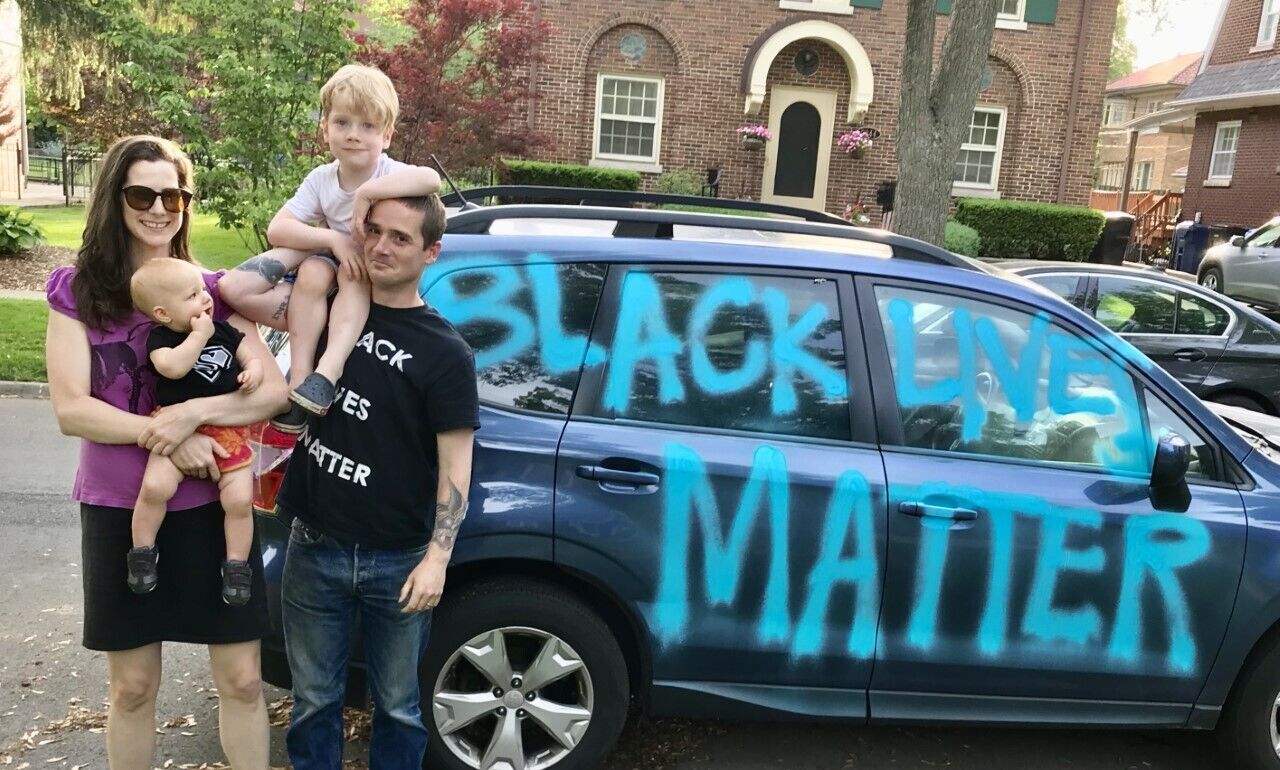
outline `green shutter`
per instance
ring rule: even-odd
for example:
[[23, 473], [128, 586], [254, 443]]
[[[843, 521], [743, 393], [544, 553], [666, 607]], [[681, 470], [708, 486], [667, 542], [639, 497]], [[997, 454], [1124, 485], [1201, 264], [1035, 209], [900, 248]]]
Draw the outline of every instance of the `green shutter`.
[[954, 0], [937, 0], [936, 5], [936, 9], [938, 13], [946, 14], [950, 14], [952, 9]]
[[850, 0], [850, 5], [854, 7], [876, 9], [880, 9], [882, 6], [882, 0]]
[[1059, 4], [1058, 0], [1026, 0], [1025, 21], [1029, 23], [1040, 24], [1055, 24]]

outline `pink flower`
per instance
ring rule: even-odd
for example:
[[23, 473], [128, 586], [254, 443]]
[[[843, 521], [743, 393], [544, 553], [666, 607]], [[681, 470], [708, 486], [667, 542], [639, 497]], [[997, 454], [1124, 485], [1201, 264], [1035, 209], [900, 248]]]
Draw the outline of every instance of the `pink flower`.
[[757, 138], [763, 141], [770, 141], [773, 137], [771, 131], [765, 126], [756, 124], [740, 126], [735, 132], [741, 137], [752, 137]]

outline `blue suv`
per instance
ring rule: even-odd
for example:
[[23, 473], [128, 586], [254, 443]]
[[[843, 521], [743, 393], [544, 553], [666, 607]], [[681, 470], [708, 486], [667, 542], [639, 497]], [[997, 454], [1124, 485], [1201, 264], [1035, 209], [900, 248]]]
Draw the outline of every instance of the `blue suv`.
[[[1280, 769], [1280, 420], [1228, 408], [1230, 424], [1136, 350], [1091, 318], [1035, 285], [914, 240], [837, 223], [600, 206], [510, 204], [464, 208], [450, 218], [442, 256], [423, 278], [423, 296], [456, 325], [476, 351], [483, 427], [477, 434], [471, 505], [420, 669], [432, 767], [593, 768], [606, 758], [632, 706], [662, 715], [1096, 726], [1218, 729], [1242, 767]], [[288, 530], [267, 500], [258, 518], [275, 620]], [[279, 636], [264, 641], [264, 677], [287, 687], [287, 664]], [[358, 632], [352, 656], [352, 697], [364, 695]]]

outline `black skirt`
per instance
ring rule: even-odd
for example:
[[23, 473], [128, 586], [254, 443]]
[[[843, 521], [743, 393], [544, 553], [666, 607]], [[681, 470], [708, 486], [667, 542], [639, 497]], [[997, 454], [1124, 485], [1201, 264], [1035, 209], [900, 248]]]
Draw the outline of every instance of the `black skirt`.
[[84, 611], [84, 646], [95, 651], [124, 651], [163, 641], [209, 644], [227, 644], [261, 639], [270, 628], [261, 555], [256, 530], [250, 554], [253, 577], [251, 600], [242, 607], [230, 607], [221, 600], [221, 564], [225, 557], [224, 513], [217, 502], [196, 509], [168, 512], [155, 540], [159, 555], [157, 587], [149, 594], [137, 595], [128, 589], [126, 556], [132, 544], [131, 510], [81, 504]]

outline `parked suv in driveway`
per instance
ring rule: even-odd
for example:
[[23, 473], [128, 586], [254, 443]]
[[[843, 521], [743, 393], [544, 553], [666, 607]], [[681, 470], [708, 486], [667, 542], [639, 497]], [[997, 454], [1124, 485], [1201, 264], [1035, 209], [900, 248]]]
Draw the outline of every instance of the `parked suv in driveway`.
[[1280, 309], [1280, 217], [1276, 217], [1247, 236], [1233, 236], [1228, 243], [1217, 245], [1207, 251], [1198, 269], [1198, 282], [1209, 289], [1223, 293], [1237, 299]]
[[[1244, 767], [1280, 769], [1280, 480], [1274, 419], [1235, 410], [1231, 427], [1149, 359], [1094, 320], [1040, 288], [906, 237], [839, 225], [653, 210], [512, 204], [464, 211], [451, 217], [442, 256], [423, 278], [423, 295], [458, 327], [476, 351], [483, 426], [477, 434], [471, 504], [420, 669], [433, 768], [599, 768], [633, 705], [655, 714], [726, 718], [778, 718], [1220, 729]], [[274, 618], [289, 527], [266, 511], [259, 519]], [[263, 642], [267, 681], [288, 685], [279, 636]], [[363, 694], [359, 641], [353, 648], [354, 694]]]

